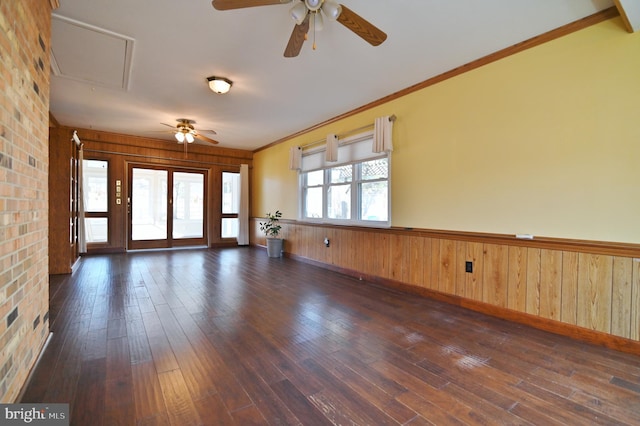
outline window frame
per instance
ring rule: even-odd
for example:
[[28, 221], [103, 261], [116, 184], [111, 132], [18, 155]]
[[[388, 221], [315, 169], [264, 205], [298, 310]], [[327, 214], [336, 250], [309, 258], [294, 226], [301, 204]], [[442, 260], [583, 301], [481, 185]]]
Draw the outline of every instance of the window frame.
[[[105, 211], [88, 211], [83, 199], [83, 208], [84, 206], [83, 219], [85, 222], [83, 225], [83, 230], [85, 233], [87, 248], [107, 247], [111, 244], [112, 209], [111, 202], [112, 202], [111, 185], [111, 162], [108, 158], [94, 157], [83, 157], [83, 161], [87, 162], [92, 161], [97, 161], [106, 163], [107, 174], [106, 172], [107, 180], [106, 192], [107, 202], [107, 207]], [[86, 235], [88, 225], [86, 219], [106, 219], [107, 223], [107, 241], [89, 241]], [[87, 169], [83, 163], [82, 172], [83, 170], [83, 176], [79, 177], [83, 180], [83, 192], [82, 197], [86, 196], [88, 181], [85, 180], [85, 174]]]
[[[220, 199], [221, 203], [220, 208], [220, 223], [219, 221], [220, 231], [218, 237], [221, 241], [233, 240], [237, 240], [238, 235], [230, 237], [224, 236], [222, 235], [224, 227], [223, 228], [223, 223], [225, 219], [234, 219], [239, 222], [239, 205], [238, 207], [238, 211], [234, 213], [224, 212], [224, 198], [225, 194], [224, 181], [224, 174], [227, 173], [237, 175], [238, 181], [240, 178], [240, 171], [225, 170], [221, 170], [220, 176], [221, 182], [220, 190], [221, 192]], [[236, 194], [238, 198], [238, 204], [240, 203], [239, 199], [240, 195], [240, 184], [238, 184], [238, 194]], [[237, 223], [237, 227], [239, 233], [239, 223]]]
[[[323, 154], [327, 150], [323, 147], [303, 152], [302, 162], [303, 166], [298, 172], [298, 219], [303, 222], [310, 223], [321, 223], [338, 225], [383, 228], [391, 227], [391, 152], [375, 153], [369, 151], [364, 158], [358, 158], [353, 161], [339, 161], [330, 163], [326, 162], [319, 166], [305, 169], [305, 156]], [[346, 166], [352, 166], [350, 186], [350, 219], [330, 218], [328, 209], [330, 188], [345, 184], [345, 182], [331, 182], [331, 170]], [[386, 182], [387, 196], [387, 220], [368, 220], [360, 218], [362, 206], [362, 184], [370, 182]], [[379, 159], [386, 159], [387, 165], [387, 173], [386, 178], [362, 179], [362, 164]], [[306, 217], [307, 194], [311, 188], [321, 188], [322, 197], [321, 204], [322, 217]], [[367, 144], [368, 149], [372, 144], [373, 132], [366, 132], [347, 139], [339, 140], [339, 148], [352, 144]], [[322, 184], [314, 185], [307, 185], [307, 177], [309, 173], [322, 171]]]

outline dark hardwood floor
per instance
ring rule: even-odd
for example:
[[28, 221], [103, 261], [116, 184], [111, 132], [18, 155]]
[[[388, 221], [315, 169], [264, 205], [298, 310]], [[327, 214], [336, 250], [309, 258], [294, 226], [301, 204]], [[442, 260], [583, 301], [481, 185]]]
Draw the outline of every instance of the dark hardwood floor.
[[71, 425], [220, 425], [283, 424], [324, 425], [523, 424], [550, 425], [640, 424], [640, 357], [585, 344], [448, 305], [374, 285], [290, 259], [270, 259], [258, 248], [231, 248], [119, 254], [83, 258], [73, 276], [52, 276], [50, 318], [53, 336], [24, 394], [23, 402], [70, 403]]

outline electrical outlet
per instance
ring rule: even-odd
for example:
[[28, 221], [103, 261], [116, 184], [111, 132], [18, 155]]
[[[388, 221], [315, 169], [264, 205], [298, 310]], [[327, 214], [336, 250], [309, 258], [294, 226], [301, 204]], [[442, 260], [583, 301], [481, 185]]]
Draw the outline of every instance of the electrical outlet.
[[324, 241], [324, 245], [327, 247], [331, 246], [330, 245], [330, 241], [328, 237], [325, 237]]
[[473, 271], [473, 262], [471, 261], [466, 261], [465, 264], [465, 272], [470, 273], [474, 272]]

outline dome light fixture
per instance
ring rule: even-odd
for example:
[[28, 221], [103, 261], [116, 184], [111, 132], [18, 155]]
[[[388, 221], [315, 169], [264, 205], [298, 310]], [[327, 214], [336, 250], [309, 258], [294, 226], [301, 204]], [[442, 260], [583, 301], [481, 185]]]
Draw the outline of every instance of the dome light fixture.
[[218, 94], [224, 94], [228, 92], [232, 86], [233, 82], [227, 78], [223, 77], [212, 76], [207, 78], [208, 84], [210, 89], [214, 92]]

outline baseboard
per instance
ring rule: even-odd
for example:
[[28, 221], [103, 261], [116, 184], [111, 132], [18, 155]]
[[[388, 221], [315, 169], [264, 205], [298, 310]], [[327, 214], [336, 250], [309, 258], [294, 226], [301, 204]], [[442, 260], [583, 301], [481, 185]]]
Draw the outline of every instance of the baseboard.
[[18, 403], [22, 400], [28, 386], [45, 352], [45, 351], [49, 344], [53, 336], [53, 332], [49, 332], [48, 336], [41, 348], [39, 352], [38, 356], [29, 373], [25, 381], [22, 386], [17, 398], [13, 403]]
[[505, 320], [525, 325], [587, 343], [636, 355], [640, 355], [640, 342], [598, 331], [537, 316], [460, 297], [441, 293], [433, 290], [421, 288], [401, 283], [386, 282], [381, 284], [397, 289], [419, 295]]
[[433, 290], [375, 276], [369, 276], [356, 271], [338, 267], [296, 255], [285, 253], [285, 256], [309, 264], [327, 269], [378, 285], [429, 298], [491, 316], [567, 337], [582, 342], [604, 347], [626, 353], [640, 355], [640, 342], [598, 331], [584, 328], [579, 326], [545, 318], [526, 313], [440, 292]]

